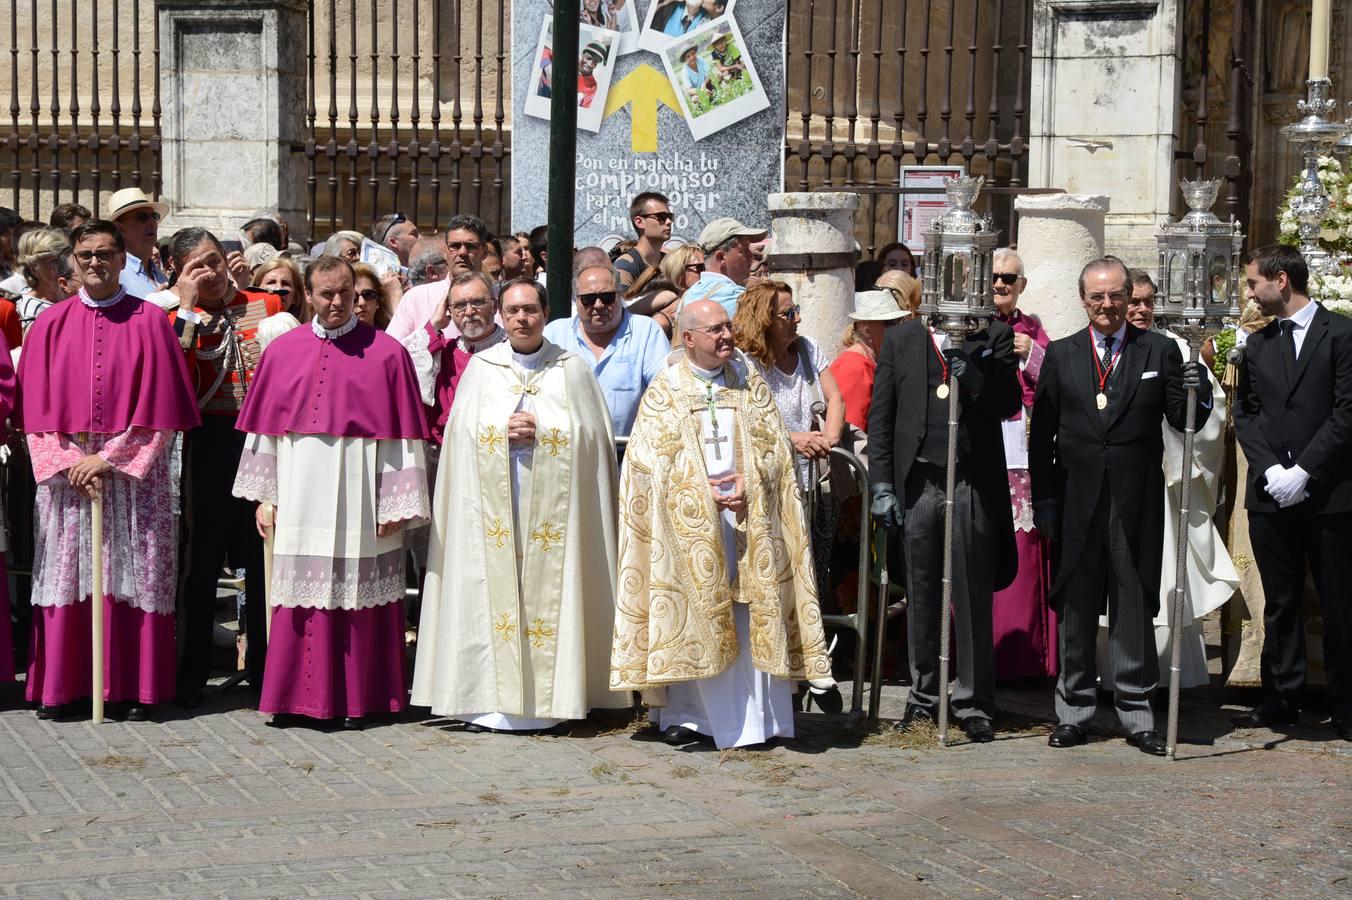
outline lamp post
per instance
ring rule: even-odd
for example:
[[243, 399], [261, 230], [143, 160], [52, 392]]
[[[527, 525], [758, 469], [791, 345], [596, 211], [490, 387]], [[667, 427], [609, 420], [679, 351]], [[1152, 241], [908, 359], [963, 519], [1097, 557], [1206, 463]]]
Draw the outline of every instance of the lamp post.
[[1333, 274], [1337, 268], [1337, 260], [1319, 246], [1321, 224], [1329, 209], [1330, 200], [1318, 176], [1318, 162], [1320, 157], [1328, 154], [1349, 128], [1344, 124], [1326, 117], [1335, 114], [1337, 103], [1329, 97], [1331, 82], [1325, 77], [1307, 80], [1307, 97], [1296, 104], [1302, 118], [1281, 130], [1300, 154], [1304, 164], [1303, 178], [1299, 184], [1300, 195], [1292, 201], [1291, 208], [1298, 222], [1301, 242], [1300, 250], [1312, 275]]
[[[1190, 211], [1177, 222], [1164, 221], [1157, 236], [1161, 302], [1157, 302], [1156, 318], [1160, 325], [1188, 342], [1190, 363], [1197, 363], [1202, 345], [1240, 315], [1238, 300], [1238, 277], [1243, 236], [1239, 221], [1222, 222], [1212, 211], [1222, 180], [1183, 180], [1179, 183]], [[1196, 409], [1196, 389], [1188, 389], [1181, 480], [1181, 496], [1176, 538], [1175, 583], [1169, 612], [1171, 651], [1167, 745], [1168, 757], [1176, 758], [1177, 732], [1181, 675], [1181, 635], [1184, 624], [1184, 607], [1187, 600], [1186, 567]]]
[[[935, 220], [924, 236], [922, 298], [918, 313], [931, 329], [947, 333], [953, 347], [960, 347], [967, 336], [986, 327], [994, 311], [991, 279], [992, 261], [998, 235], [989, 216], [980, 216], [972, 210], [985, 177], [965, 175], [947, 182], [946, 189], [950, 210]], [[940, 745], [947, 745], [949, 677], [948, 672], [953, 569], [954, 496], [959, 400], [957, 377], [951, 374], [938, 388], [937, 396], [949, 404], [944, 521], [943, 567], [939, 664], [940, 684], [938, 718], [938, 737]]]

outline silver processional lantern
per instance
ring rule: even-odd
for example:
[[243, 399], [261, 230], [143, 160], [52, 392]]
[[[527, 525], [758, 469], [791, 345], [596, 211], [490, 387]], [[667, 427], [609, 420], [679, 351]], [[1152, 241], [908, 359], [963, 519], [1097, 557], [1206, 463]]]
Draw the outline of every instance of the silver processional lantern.
[[[1179, 183], [1190, 210], [1178, 222], [1164, 221], [1158, 235], [1160, 291], [1155, 306], [1155, 321], [1189, 343], [1189, 362], [1197, 363], [1203, 343], [1239, 317], [1238, 277], [1243, 236], [1239, 221], [1222, 222], [1211, 210], [1222, 180], [1183, 180]], [[1169, 608], [1171, 656], [1166, 754], [1176, 759], [1181, 673], [1181, 641], [1187, 597], [1187, 568], [1193, 460], [1196, 424], [1196, 388], [1188, 390], [1178, 516], [1176, 524], [1174, 588]]]
[[[985, 177], [964, 175], [949, 181], [945, 188], [950, 209], [932, 223], [930, 230], [925, 231], [920, 318], [937, 332], [947, 332], [953, 347], [959, 347], [968, 335], [986, 328], [994, 312], [992, 285], [993, 254], [998, 238], [990, 217], [979, 215], [972, 210]], [[940, 699], [938, 706], [938, 738], [940, 745], [947, 745], [949, 672], [948, 664], [953, 575], [953, 521], [960, 386], [946, 358], [942, 365], [945, 379], [937, 386], [936, 397], [948, 403], [948, 425], [942, 594], [939, 655]]]
[[1240, 222], [1223, 222], [1211, 210], [1223, 181], [1181, 179], [1180, 186], [1189, 210], [1179, 221], [1164, 221], [1157, 236], [1159, 288], [1155, 316], [1161, 325], [1198, 348], [1240, 315], [1238, 300], [1238, 277], [1243, 239]]
[[1300, 251], [1312, 275], [1328, 274], [1337, 269], [1337, 259], [1319, 246], [1319, 237], [1322, 223], [1330, 208], [1330, 199], [1318, 176], [1318, 162], [1320, 157], [1328, 154], [1348, 131], [1348, 126], [1335, 120], [1336, 102], [1328, 97], [1332, 83], [1327, 78], [1307, 81], [1307, 97], [1297, 102], [1300, 119], [1281, 130], [1303, 159], [1303, 175], [1298, 185], [1300, 194], [1292, 201], [1291, 208], [1297, 220], [1301, 242]]
[[994, 312], [991, 274], [993, 254], [998, 238], [990, 217], [977, 214], [972, 208], [984, 182], [984, 176], [964, 175], [949, 181], [945, 187], [950, 210], [933, 221], [930, 230], [924, 233], [922, 293], [919, 315], [935, 329], [945, 331], [957, 342], [965, 335], [985, 328]]

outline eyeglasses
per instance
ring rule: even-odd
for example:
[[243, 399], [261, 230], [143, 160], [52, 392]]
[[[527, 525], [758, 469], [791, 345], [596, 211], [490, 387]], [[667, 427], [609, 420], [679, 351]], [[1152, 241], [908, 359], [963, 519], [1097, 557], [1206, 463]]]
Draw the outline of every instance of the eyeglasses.
[[604, 305], [609, 306], [615, 303], [617, 296], [616, 291], [607, 291], [605, 292], [598, 292], [582, 293], [577, 295], [578, 301], [585, 307], [592, 306], [599, 302]]
[[141, 209], [130, 215], [131, 219], [139, 223], [145, 223], [149, 221], [159, 222], [161, 217], [159, 213], [151, 210]]
[[383, 244], [387, 238], [389, 233], [394, 226], [409, 221], [402, 212], [396, 212], [393, 218], [385, 227], [378, 242]]
[[721, 323], [701, 328], [692, 328], [687, 330], [698, 332], [715, 338], [723, 334], [733, 334], [733, 327], [730, 322]]
[[368, 302], [377, 302], [381, 297], [381, 292], [374, 289], [363, 289], [355, 292], [356, 298]]
[[98, 251], [81, 251], [73, 253], [74, 258], [80, 262], [86, 264], [94, 259], [106, 263], [111, 261], [120, 251], [108, 250], [100, 250]]
[[472, 252], [477, 250], [483, 246], [481, 242], [475, 241], [446, 241], [447, 248], [453, 252], [462, 250], [468, 252]]
[[798, 321], [800, 318], [801, 308], [797, 306], [792, 306], [781, 312], [777, 312], [775, 315], [783, 320], [791, 322]]
[[472, 300], [468, 301], [461, 301], [451, 304], [450, 308], [452, 312], [461, 313], [471, 309], [477, 312], [485, 310], [491, 305], [491, 301], [485, 300]]
[[706, 271], [706, 267], [704, 263], [694, 263], [686, 266], [684, 271], [696, 273], [702, 273]]
[[1110, 301], [1116, 303], [1120, 303], [1125, 301], [1130, 297], [1126, 291], [1116, 291], [1108, 293], [1094, 293], [1087, 295], [1087, 301], [1094, 303], [1101, 303], [1105, 301]]
[[1023, 276], [1013, 273], [996, 273], [992, 275], [993, 281], [1009, 286], [1013, 285]]
[[665, 224], [674, 221], [674, 216], [669, 212], [658, 212], [656, 213], [649, 213], [641, 214], [639, 218], [649, 218], [654, 219], [661, 224]]

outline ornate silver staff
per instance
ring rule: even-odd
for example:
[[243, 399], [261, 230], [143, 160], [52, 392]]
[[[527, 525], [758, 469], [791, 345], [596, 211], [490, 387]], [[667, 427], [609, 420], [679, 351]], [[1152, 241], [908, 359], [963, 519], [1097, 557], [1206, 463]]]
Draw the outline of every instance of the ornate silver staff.
[[[992, 259], [998, 236], [989, 217], [976, 214], [972, 209], [985, 177], [964, 175], [947, 182], [946, 191], [950, 210], [932, 222], [931, 229], [925, 232], [920, 317], [936, 330], [948, 333], [953, 348], [960, 348], [967, 336], [986, 327], [994, 311], [991, 279]], [[937, 388], [938, 399], [947, 399], [949, 405], [944, 518], [944, 539], [939, 668], [940, 680], [938, 721], [938, 741], [946, 746], [949, 711], [949, 654], [953, 567], [953, 522], [959, 398], [957, 377], [950, 372], [948, 379]]]
[[[1179, 183], [1190, 210], [1179, 222], [1164, 221], [1157, 236], [1161, 301], [1155, 316], [1162, 326], [1188, 342], [1190, 363], [1197, 363], [1202, 345], [1239, 316], [1237, 285], [1243, 235], [1238, 221], [1222, 222], [1211, 211], [1222, 180], [1183, 180]], [[1175, 582], [1169, 614], [1171, 647], [1167, 748], [1168, 758], [1176, 758], [1181, 672], [1181, 636], [1184, 625], [1184, 608], [1187, 601], [1187, 564], [1197, 389], [1188, 389], [1181, 478], [1181, 496], [1177, 528]]]
[[1330, 199], [1318, 176], [1318, 162], [1320, 157], [1329, 153], [1348, 130], [1348, 126], [1325, 117], [1336, 113], [1336, 102], [1329, 98], [1331, 82], [1325, 79], [1307, 80], [1307, 98], [1297, 102], [1297, 108], [1302, 117], [1296, 122], [1283, 128], [1282, 132], [1301, 155], [1304, 164], [1303, 177], [1299, 184], [1300, 195], [1293, 200], [1291, 208], [1298, 222], [1301, 241], [1300, 251], [1306, 262], [1311, 275], [1334, 274], [1339, 262], [1318, 244], [1322, 223], [1329, 210]]

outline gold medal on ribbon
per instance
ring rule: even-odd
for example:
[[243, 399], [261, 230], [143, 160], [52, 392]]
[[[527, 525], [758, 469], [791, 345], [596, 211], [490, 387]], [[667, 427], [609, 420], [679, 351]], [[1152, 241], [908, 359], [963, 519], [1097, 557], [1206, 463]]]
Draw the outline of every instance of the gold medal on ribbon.
[[1095, 397], [1097, 409], [1101, 411], [1106, 409], [1108, 405], [1108, 399], [1105, 393], [1099, 392]]
[[948, 383], [941, 383], [936, 389], [936, 395], [938, 399], [943, 400], [947, 399], [950, 393], [950, 389]]

